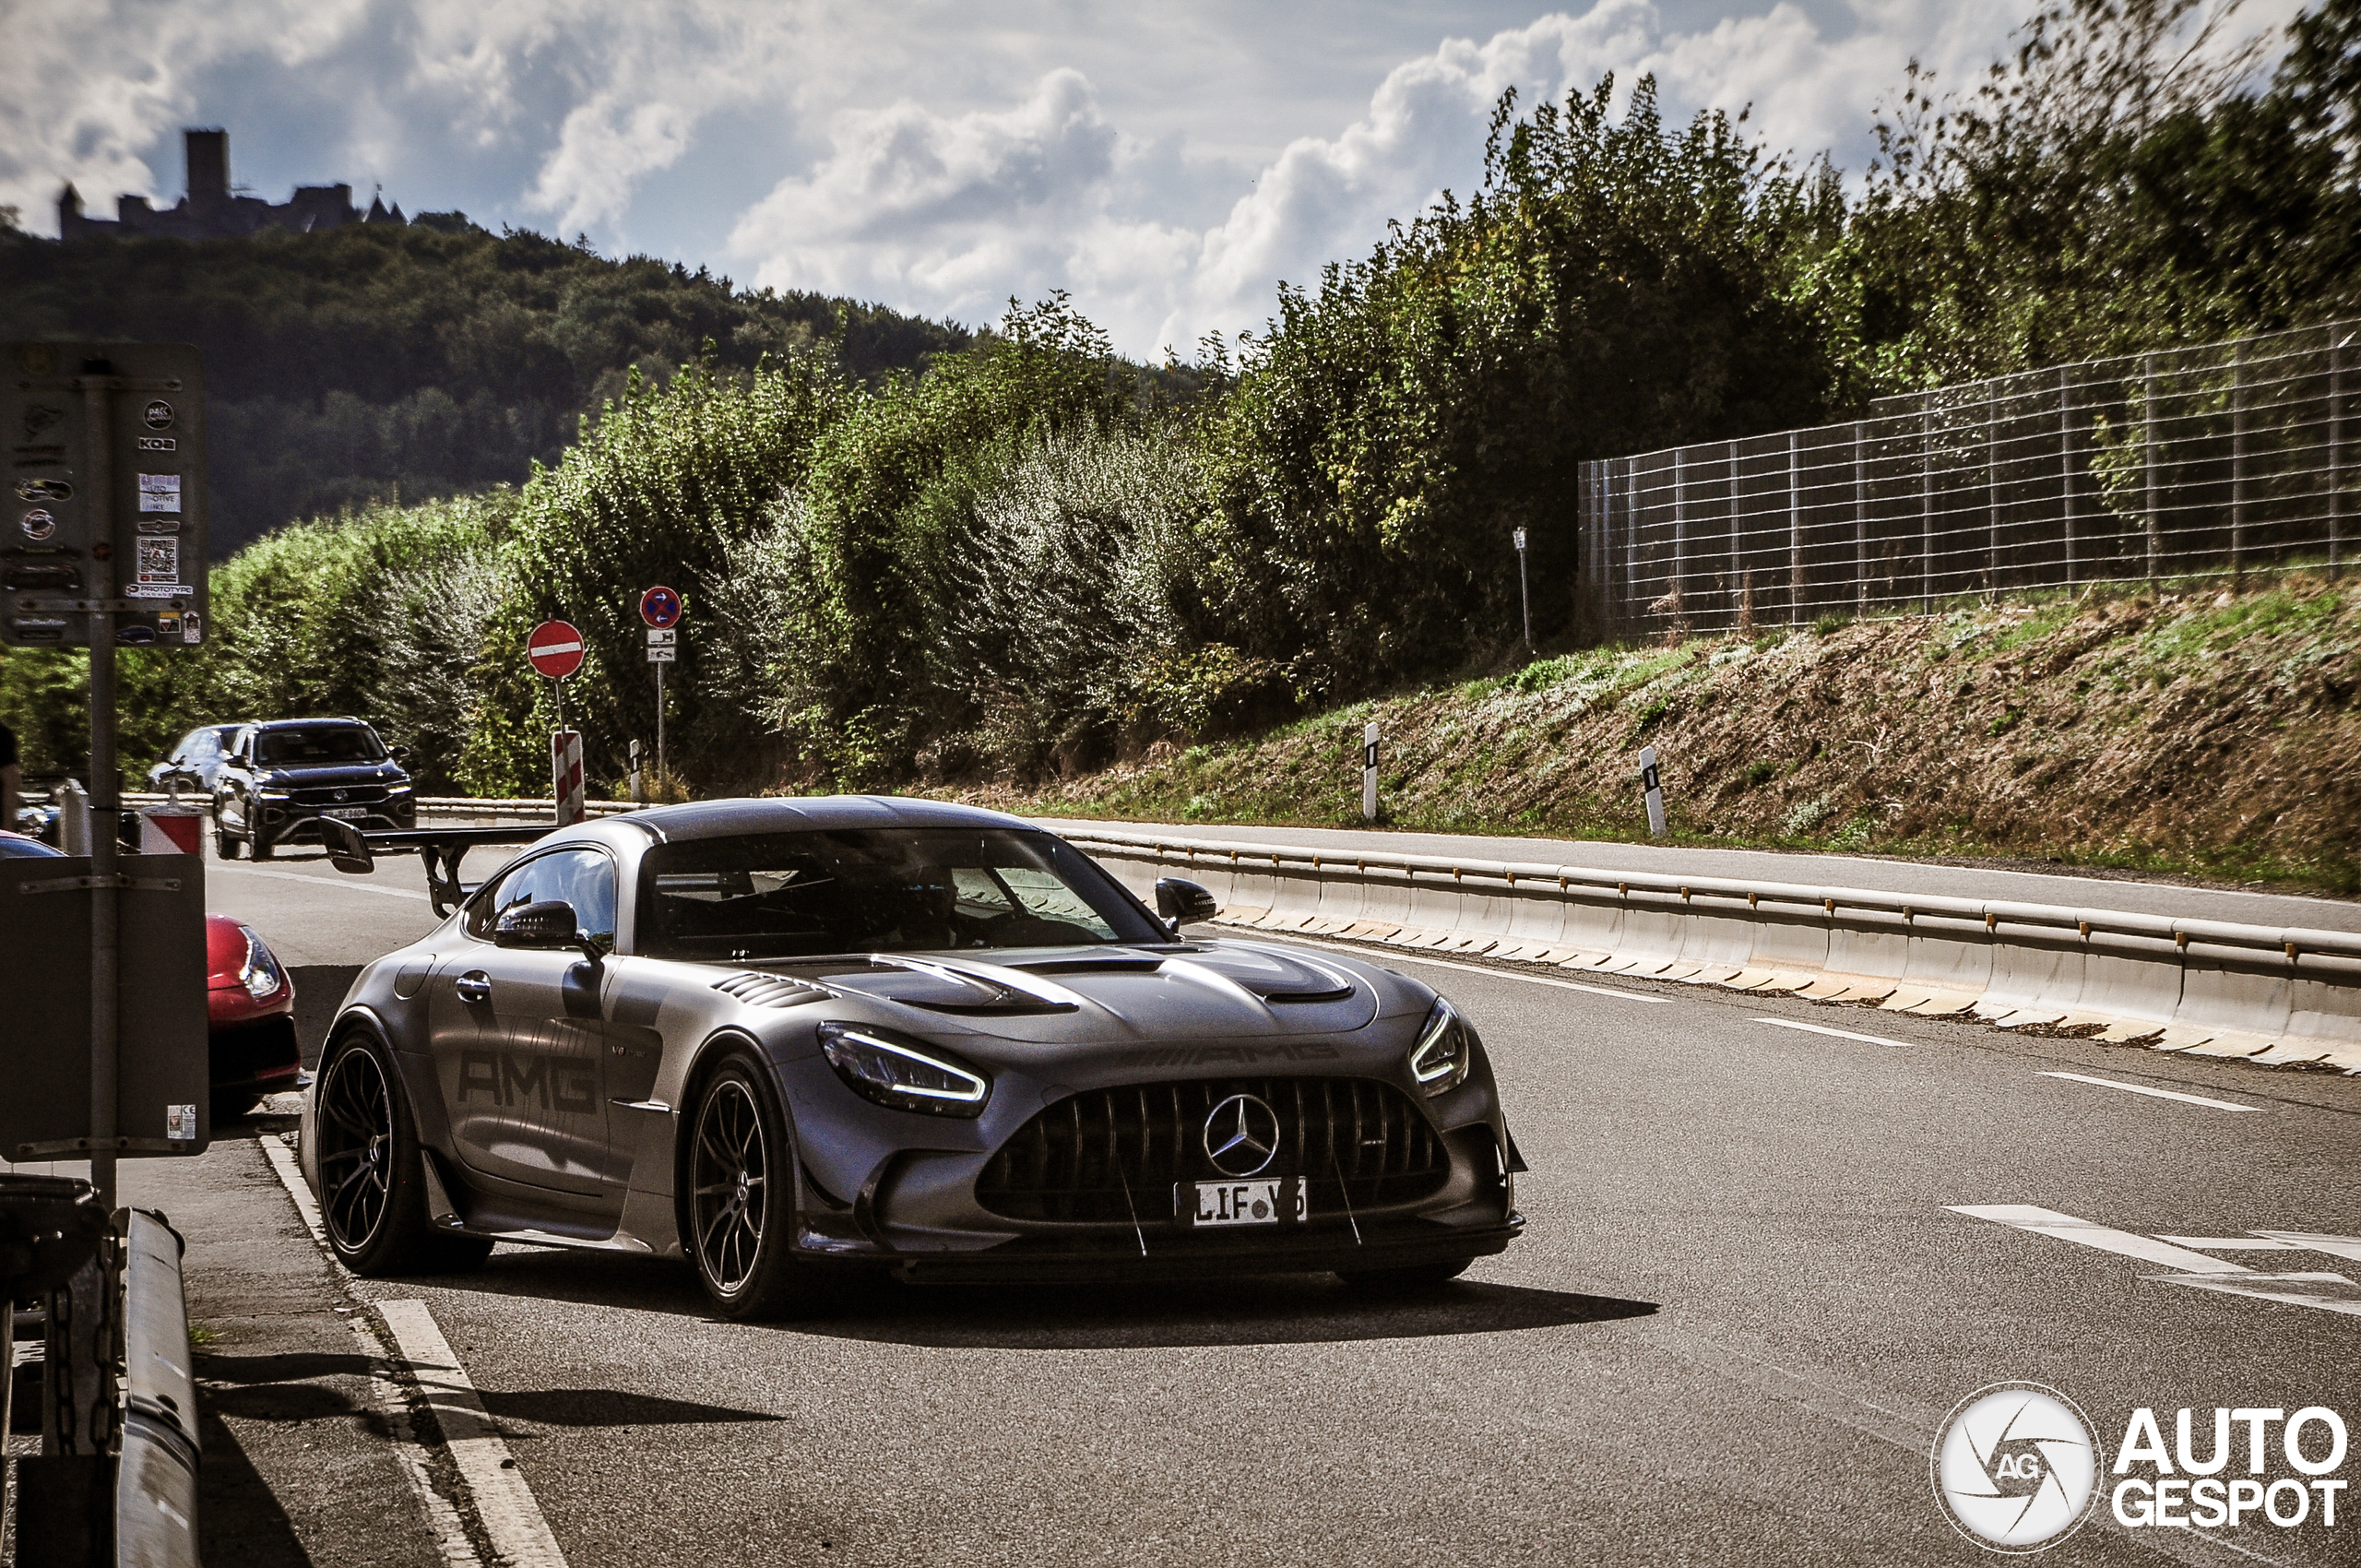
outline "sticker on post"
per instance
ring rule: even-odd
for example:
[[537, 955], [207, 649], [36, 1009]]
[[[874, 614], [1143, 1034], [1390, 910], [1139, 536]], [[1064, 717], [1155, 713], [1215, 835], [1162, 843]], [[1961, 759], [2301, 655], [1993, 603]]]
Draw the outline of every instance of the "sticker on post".
[[169, 401], [159, 398], [149, 402], [143, 412], [143, 421], [150, 430], [160, 430], [170, 428], [174, 422], [174, 408]]
[[201, 625], [199, 613], [190, 610], [182, 616], [181, 634], [184, 643], [193, 645], [201, 642]]
[[27, 539], [36, 541], [42, 541], [51, 538], [56, 531], [56, 521], [53, 515], [47, 508], [37, 507], [25, 512], [20, 519], [20, 530]]
[[74, 486], [66, 480], [32, 477], [18, 480], [16, 486], [16, 494], [19, 499], [30, 502], [54, 501], [61, 502], [71, 498]]
[[182, 476], [178, 474], [152, 474], [141, 472], [137, 476], [138, 496], [138, 510], [142, 513], [179, 513], [182, 509]]
[[125, 585], [123, 595], [127, 598], [175, 600], [189, 596], [194, 591], [189, 586], [175, 582], [135, 583]]
[[197, 1136], [196, 1105], [191, 1104], [178, 1104], [166, 1106], [167, 1137], [169, 1141], [195, 1141]]
[[177, 590], [180, 586], [180, 543], [176, 538], [142, 536], [136, 540], [137, 551], [135, 581], [137, 585], [167, 585]]
[[137, 451], [144, 452], [170, 453], [177, 451], [176, 438], [165, 436], [140, 436], [136, 439], [135, 445]]

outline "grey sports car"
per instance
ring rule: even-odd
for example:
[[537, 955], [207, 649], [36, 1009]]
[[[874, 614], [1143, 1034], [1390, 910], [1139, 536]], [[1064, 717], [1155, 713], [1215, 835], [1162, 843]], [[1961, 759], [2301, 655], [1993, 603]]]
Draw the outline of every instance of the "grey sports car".
[[1445, 1280], [1520, 1234], [1513, 1176], [1521, 1170], [1481, 1043], [1465, 1016], [1419, 981], [1340, 954], [1180, 934], [1216, 911], [1204, 888], [1174, 880], [1157, 885], [1160, 919], [1101, 867], [1055, 836], [1010, 816], [935, 802], [845, 797], [733, 801], [652, 809], [545, 833], [478, 888], [458, 887], [455, 868], [468, 845], [534, 830], [345, 833], [338, 865], [365, 871], [379, 853], [420, 849], [445, 922], [367, 967], [344, 1000], [305, 1103], [302, 1156], [337, 1254], [363, 1275], [444, 1271], [481, 1264], [495, 1239], [683, 1257], [723, 1313], [749, 1318], [822, 1310], [848, 1270], [888, 1271], [908, 1280], [1108, 1278], [1327, 1270], [1389, 1288]]

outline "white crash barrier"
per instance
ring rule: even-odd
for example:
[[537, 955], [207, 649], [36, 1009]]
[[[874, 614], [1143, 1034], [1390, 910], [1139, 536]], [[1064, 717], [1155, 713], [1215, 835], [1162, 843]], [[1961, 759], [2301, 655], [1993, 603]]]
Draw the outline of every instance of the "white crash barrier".
[[1567, 968], [1857, 1001], [1928, 1015], [1968, 1014], [2002, 1025], [2102, 1026], [2102, 1038], [2284, 1065], [2315, 1063], [2361, 1075], [2361, 933], [2239, 925], [2061, 907], [1527, 864], [1083, 830], [1065, 835], [1146, 897], [1158, 875], [1203, 882], [1225, 906], [1224, 921], [1255, 928], [1559, 964]]

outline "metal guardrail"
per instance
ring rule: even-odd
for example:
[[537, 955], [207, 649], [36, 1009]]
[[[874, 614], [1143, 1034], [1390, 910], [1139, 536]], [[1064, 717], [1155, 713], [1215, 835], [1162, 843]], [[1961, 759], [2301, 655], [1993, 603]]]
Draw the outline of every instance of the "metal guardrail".
[[1275, 929], [1325, 930], [1414, 945], [1437, 945], [1446, 932], [1493, 938], [1490, 945], [1594, 968], [1630, 956], [1731, 982], [1747, 976], [1747, 989], [1822, 989], [1888, 999], [1911, 987], [1990, 1016], [2145, 1025], [2118, 1038], [2162, 1033], [2167, 1045], [2230, 1043], [2212, 1053], [2323, 1061], [2361, 1071], [2361, 933], [2153, 916], [2119, 911], [1778, 883], [1411, 855], [1086, 830], [1065, 837], [1107, 860], [1220, 875], [1247, 922]]
[[13, 1176], [0, 1182], [0, 1299], [30, 1293], [39, 1300], [43, 1333], [40, 1385], [42, 1453], [20, 1458], [14, 1494], [17, 1560], [31, 1568], [197, 1568], [198, 1557], [198, 1418], [181, 1265], [183, 1242], [161, 1216], [135, 1208], [103, 1216], [87, 1182]]

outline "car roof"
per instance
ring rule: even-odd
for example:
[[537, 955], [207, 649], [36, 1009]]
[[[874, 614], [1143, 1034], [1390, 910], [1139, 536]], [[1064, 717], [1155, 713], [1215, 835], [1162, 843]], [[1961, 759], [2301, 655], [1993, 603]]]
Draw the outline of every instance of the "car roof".
[[1007, 814], [943, 802], [896, 797], [841, 795], [837, 796], [742, 798], [665, 806], [633, 813], [620, 819], [652, 832], [660, 840], [670, 841], [768, 833], [868, 827], [985, 827], [1030, 831], [1035, 826]]
[[256, 721], [248, 726], [257, 731], [276, 731], [309, 728], [369, 728], [365, 721], [352, 717], [329, 717]]

